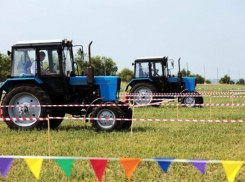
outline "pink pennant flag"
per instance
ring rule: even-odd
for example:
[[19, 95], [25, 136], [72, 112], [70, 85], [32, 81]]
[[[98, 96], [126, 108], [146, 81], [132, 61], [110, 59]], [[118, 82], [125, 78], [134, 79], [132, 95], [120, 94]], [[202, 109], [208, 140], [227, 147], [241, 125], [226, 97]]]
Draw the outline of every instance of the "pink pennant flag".
[[108, 159], [90, 159], [90, 162], [96, 175], [96, 176], [100, 182], [102, 181], [102, 178], [107, 165]]

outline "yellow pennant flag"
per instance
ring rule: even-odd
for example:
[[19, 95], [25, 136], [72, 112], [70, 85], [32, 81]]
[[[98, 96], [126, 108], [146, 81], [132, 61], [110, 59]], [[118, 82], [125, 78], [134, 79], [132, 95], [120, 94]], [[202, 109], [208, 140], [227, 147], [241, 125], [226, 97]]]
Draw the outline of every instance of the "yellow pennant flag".
[[222, 164], [224, 168], [227, 178], [229, 182], [233, 182], [234, 181], [236, 176], [238, 172], [242, 166], [243, 165], [243, 161], [222, 161]]
[[27, 159], [24, 159], [31, 171], [36, 178], [39, 179], [39, 177], [40, 173], [43, 160], [44, 159], [31, 159], [25, 158]]
[[136, 168], [141, 160], [140, 158], [120, 158], [120, 162], [125, 171], [126, 175], [128, 179], [129, 180], [130, 180], [133, 173]]

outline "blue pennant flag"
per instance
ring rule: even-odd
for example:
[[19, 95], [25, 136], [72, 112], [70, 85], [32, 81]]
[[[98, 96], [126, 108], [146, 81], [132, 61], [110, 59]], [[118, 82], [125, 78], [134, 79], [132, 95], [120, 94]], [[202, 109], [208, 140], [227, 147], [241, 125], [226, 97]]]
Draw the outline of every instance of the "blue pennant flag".
[[[171, 163], [174, 159], [172, 158], [154, 158], [154, 160], [156, 160], [161, 168], [166, 174]], [[164, 160], [169, 160], [167, 161], [162, 161]]]

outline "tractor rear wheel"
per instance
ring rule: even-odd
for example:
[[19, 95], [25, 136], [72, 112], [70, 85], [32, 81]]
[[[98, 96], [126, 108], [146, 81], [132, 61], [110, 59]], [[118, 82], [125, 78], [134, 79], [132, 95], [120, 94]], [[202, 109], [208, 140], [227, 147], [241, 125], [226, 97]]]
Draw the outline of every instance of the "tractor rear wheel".
[[122, 125], [124, 122], [125, 121], [117, 120], [105, 120], [101, 119], [97, 120], [93, 120], [93, 118], [111, 118], [109, 119], [116, 118], [123, 118], [123, 111], [118, 107], [95, 107], [92, 111], [90, 116], [92, 125], [96, 130], [97, 131], [105, 131], [110, 132], [114, 130], [120, 130]]
[[[130, 90], [130, 94], [132, 94], [134, 95], [130, 98], [133, 98], [135, 105], [148, 104], [149, 104], [155, 101], [153, 101], [153, 95], [151, 94], [158, 92], [154, 85], [153, 85], [149, 83], [138, 83]], [[131, 103], [133, 103], [132, 100]]]
[[[51, 109], [52, 108], [40, 107], [31, 107], [27, 105], [50, 105], [51, 103], [50, 99], [46, 92], [41, 88], [36, 86], [37, 85], [19, 85], [14, 88], [7, 93], [6, 94], [3, 99], [2, 104], [3, 105], [24, 105], [20, 107], [4, 107], [2, 110], [4, 119], [5, 118], [46, 118], [48, 113], [50, 113]], [[26, 120], [13, 120], [9, 121], [5, 119], [4, 120], [6, 124], [7, 124], [10, 129], [18, 130], [19, 129], [30, 130], [36, 128], [41, 129], [46, 127], [47, 125], [47, 121], [43, 121], [34, 119]]]

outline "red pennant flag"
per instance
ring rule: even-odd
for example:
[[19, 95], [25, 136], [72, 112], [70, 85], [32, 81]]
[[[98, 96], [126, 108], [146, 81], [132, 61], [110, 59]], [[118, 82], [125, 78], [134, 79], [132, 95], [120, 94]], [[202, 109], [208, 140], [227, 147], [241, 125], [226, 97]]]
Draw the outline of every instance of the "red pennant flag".
[[106, 168], [107, 163], [108, 159], [90, 159], [90, 162], [97, 177], [100, 182], [102, 181], [103, 174]]
[[133, 173], [136, 168], [141, 160], [140, 158], [120, 158], [120, 162], [125, 171], [126, 175], [128, 179], [129, 180], [130, 180]]

